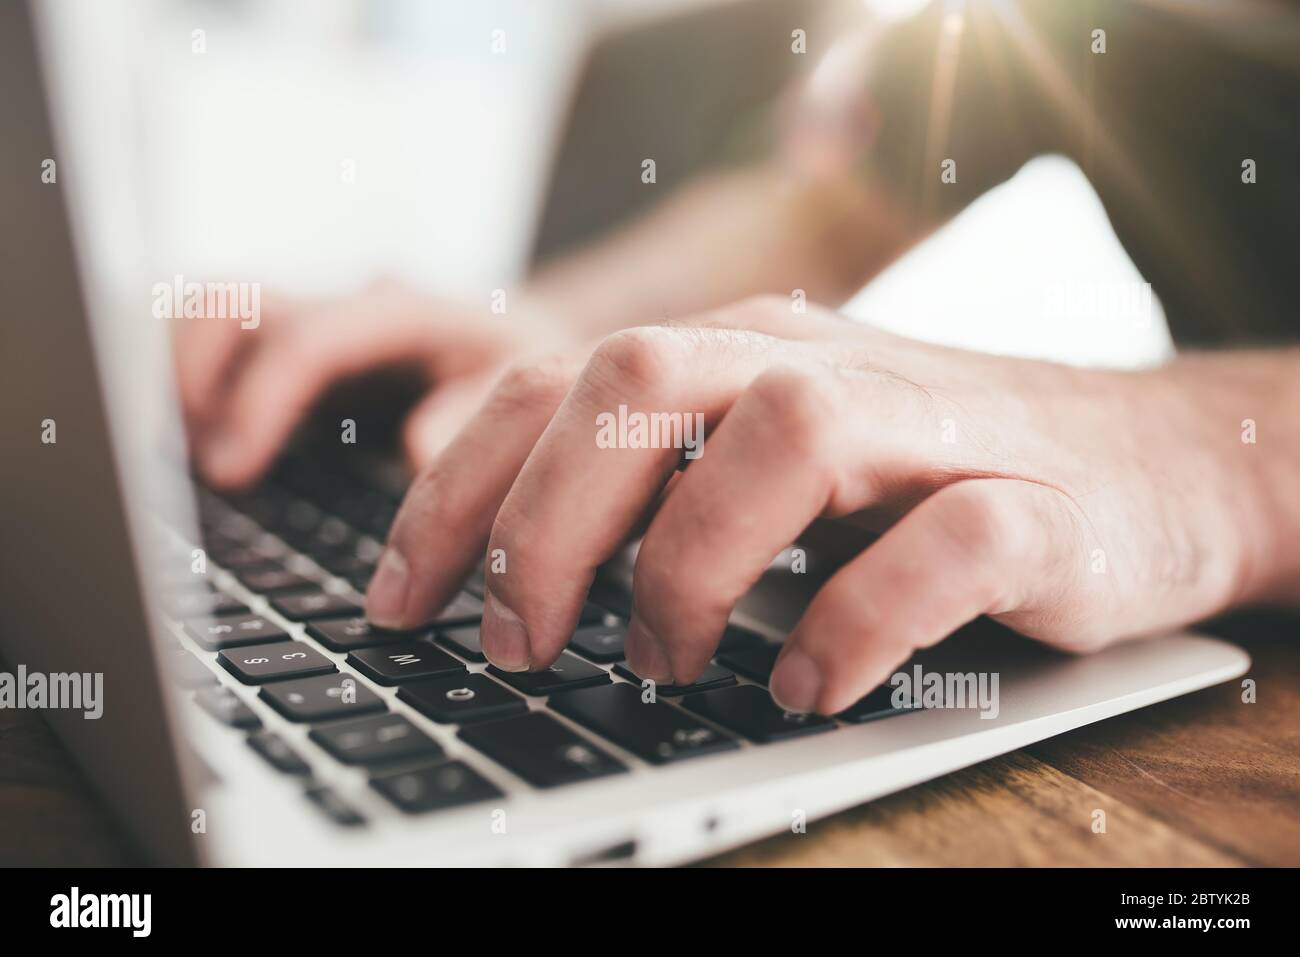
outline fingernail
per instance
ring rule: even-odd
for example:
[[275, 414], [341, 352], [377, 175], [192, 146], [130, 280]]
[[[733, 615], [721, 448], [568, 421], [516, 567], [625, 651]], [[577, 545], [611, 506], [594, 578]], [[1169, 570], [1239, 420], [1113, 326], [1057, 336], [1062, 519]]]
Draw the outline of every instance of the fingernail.
[[482, 652], [494, 666], [510, 672], [523, 672], [529, 669], [531, 660], [529, 639], [526, 627], [520, 618], [489, 591], [485, 596], [485, 606], [480, 635]]
[[366, 594], [366, 615], [372, 623], [382, 627], [399, 628], [404, 624], [403, 617], [410, 577], [408, 564], [402, 555], [391, 546], [384, 550]]
[[671, 684], [673, 680], [671, 664], [662, 642], [635, 617], [629, 626], [625, 642], [625, 652], [629, 668], [639, 677], [651, 679], [660, 684]]
[[787, 712], [806, 713], [814, 710], [822, 687], [822, 677], [814, 660], [795, 647], [780, 657], [771, 676], [769, 686], [771, 695], [775, 702]]

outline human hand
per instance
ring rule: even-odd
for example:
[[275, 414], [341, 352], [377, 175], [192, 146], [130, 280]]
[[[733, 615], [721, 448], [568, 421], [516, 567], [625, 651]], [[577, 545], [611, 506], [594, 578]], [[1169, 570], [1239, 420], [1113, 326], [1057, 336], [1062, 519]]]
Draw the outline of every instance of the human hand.
[[278, 298], [267, 302], [256, 329], [221, 320], [176, 320], [173, 352], [183, 413], [198, 468], [207, 480], [220, 487], [242, 487], [254, 483], [272, 463], [292, 432], [331, 388], [350, 378], [379, 371], [414, 372], [430, 389], [406, 418], [402, 431], [403, 452], [415, 469], [427, 464], [481, 402], [504, 365], [535, 347], [550, 348], [566, 340], [562, 331], [550, 327], [522, 329], [494, 316], [424, 294], [402, 282], [387, 280], [373, 283], [354, 295], [330, 298]]
[[[433, 617], [484, 553], [505, 555], [507, 573], [488, 572], [481, 645], [492, 662], [510, 671], [546, 667], [566, 645], [598, 566], [645, 526], [634, 572], [634, 612], [625, 647], [635, 672], [661, 682], [690, 683], [710, 659], [734, 605], [778, 553], [818, 517], [866, 519], [889, 529], [827, 581], [788, 638], [770, 682], [773, 695], [787, 710], [839, 712], [878, 685], [903, 661], [983, 613], [1060, 649], [1079, 652], [1207, 616], [1242, 597], [1251, 527], [1237, 505], [1250, 487], [1232, 445], [1238, 437], [1198, 404], [1196, 385], [1166, 371], [1118, 374], [966, 352], [901, 339], [818, 310], [795, 316], [784, 299], [752, 301], [678, 325], [629, 329], [605, 339], [591, 356], [558, 357], [516, 366], [456, 439], [418, 478], [403, 504], [368, 596], [368, 613], [377, 624], [411, 628]], [[709, 431], [704, 453], [681, 472], [682, 448], [600, 448], [597, 419], [622, 405], [635, 412], [701, 413]]]

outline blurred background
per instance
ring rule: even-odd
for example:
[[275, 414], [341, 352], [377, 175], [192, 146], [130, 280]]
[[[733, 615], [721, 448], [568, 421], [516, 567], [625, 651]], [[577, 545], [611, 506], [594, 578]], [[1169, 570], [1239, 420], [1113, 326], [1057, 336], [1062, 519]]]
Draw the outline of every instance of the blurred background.
[[[190, 279], [257, 277], [267, 288], [343, 292], [385, 272], [450, 295], [478, 301], [522, 276], [584, 54], [602, 33], [679, 16], [699, 6], [729, 7], [741, 18], [752, 0], [100, 0], [47, 0], [45, 14], [56, 69], [55, 88], [80, 182], [75, 186], [96, 287], [124, 302], [146, 302], [137, 292], [179, 272]], [[970, 347], [1088, 364], [1134, 366], [1160, 360], [1172, 350], [1158, 301], [1140, 315], [1099, 302], [1083, 309], [1060, 308], [1061, 292], [1089, 282], [1095, 287], [1130, 288], [1141, 279], [1112, 233], [1100, 204], [1078, 168], [1060, 157], [1035, 160], [889, 269], [849, 303], [850, 314], [908, 335]], [[863, 16], [902, 17], [923, 5], [917, 0], [859, 0]]]

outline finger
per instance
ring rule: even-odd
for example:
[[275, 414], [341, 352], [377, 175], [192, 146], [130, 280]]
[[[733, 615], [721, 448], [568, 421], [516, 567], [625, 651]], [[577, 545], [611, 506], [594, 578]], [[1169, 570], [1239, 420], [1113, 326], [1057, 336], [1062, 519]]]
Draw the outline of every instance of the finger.
[[[757, 333], [710, 329], [647, 327], [618, 332], [600, 345], [525, 465], [500, 510], [491, 535], [490, 548], [504, 550], [509, 574], [488, 574], [487, 585], [492, 600], [487, 603], [481, 634], [484, 651], [500, 668], [546, 667], [566, 645], [598, 565], [613, 555], [682, 461], [682, 443], [701, 441], [703, 428], [720, 417], [736, 396], [770, 361], [771, 353], [791, 344]], [[622, 442], [616, 421], [621, 413], [676, 415], [678, 447], [652, 448], [648, 430], [639, 442]]]
[[416, 474], [432, 464], [483, 404], [498, 377], [495, 372], [454, 379], [439, 383], [409, 413], [402, 427], [402, 446], [408, 463]]
[[[827, 509], [845, 511], [866, 506], [872, 497], [863, 487], [852, 487], [840, 477], [850, 467], [849, 454], [864, 458], [869, 437], [839, 409], [858, 405], [843, 398], [850, 384], [819, 364], [804, 368], [782, 365], [763, 372], [739, 397], [709, 439], [708, 453], [691, 465], [653, 519], [638, 552], [634, 575], [634, 613], [626, 643], [629, 666], [644, 678], [690, 684], [705, 667], [737, 601], [756, 582], [775, 556]], [[879, 406], [874, 411], [883, 419], [889, 418]]]
[[200, 466], [206, 478], [218, 487], [237, 488], [253, 484], [269, 467], [292, 432], [338, 374], [339, 359], [331, 352], [310, 344], [300, 335], [281, 335], [268, 340], [249, 357], [229, 393], [225, 405], [200, 450]]
[[582, 357], [556, 356], [519, 366], [502, 376], [483, 405], [435, 460], [419, 475], [406, 495], [388, 538], [387, 547], [367, 592], [367, 613], [371, 621], [383, 627], [407, 630], [429, 622], [452, 598], [486, 549], [494, 517], [527, 457], [579, 373]]
[[230, 373], [246, 352], [255, 346], [267, 333], [261, 330], [245, 330], [235, 321], [174, 320], [173, 325], [172, 349], [177, 391], [185, 424], [195, 448], [201, 444], [204, 430], [220, 406]]
[[269, 467], [296, 427], [331, 386], [348, 377], [380, 368], [421, 362], [432, 347], [426, 330], [417, 322], [383, 322], [376, 328], [352, 315], [354, 308], [346, 304], [337, 308], [319, 307], [310, 321], [304, 319], [278, 331], [247, 358], [228, 390], [225, 404], [212, 424], [198, 459], [207, 479], [221, 487], [243, 487], [253, 482]]
[[629, 663], [638, 674], [684, 684], [694, 680], [708, 663], [737, 601], [758, 581], [774, 557], [820, 517], [896, 508], [919, 487], [931, 488], [936, 465], [915, 438], [933, 433], [934, 406], [922, 391], [898, 387], [894, 380], [855, 368], [843, 370], [807, 360], [769, 368], [739, 397], [709, 440], [709, 454], [689, 468], [652, 521], [639, 550], [634, 576], [634, 614], [626, 642]]
[[1081, 580], [1079, 530], [1064, 494], [1047, 486], [1014, 479], [981, 479], [956, 482], [927, 498], [863, 553], [831, 577], [808, 608], [783, 648], [769, 683], [773, 698], [788, 711], [832, 713], [844, 710], [880, 684], [918, 649], [929, 647], [981, 614], [1032, 613], [1038, 606], [1055, 608], [1054, 614], [1069, 617], [1073, 612], [1059, 603], [1064, 594], [1089, 595], [1089, 586]]

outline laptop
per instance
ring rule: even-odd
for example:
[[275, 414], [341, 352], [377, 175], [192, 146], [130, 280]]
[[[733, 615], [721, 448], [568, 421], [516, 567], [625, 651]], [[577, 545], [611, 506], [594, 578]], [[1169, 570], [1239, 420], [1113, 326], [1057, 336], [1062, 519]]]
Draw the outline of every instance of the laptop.
[[[1130, 642], [1087, 657], [1063, 656], [985, 622], [974, 623], [901, 672], [998, 679], [991, 697], [973, 692], [965, 707], [886, 686], [835, 718], [787, 715], [773, 705], [764, 687], [780, 642], [817, 579], [777, 562], [737, 612], [710, 667], [693, 687], [646, 689], [622, 665], [622, 635], [628, 612], [627, 569], [616, 562], [602, 575], [565, 656], [546, 673], [507, 676], [487, 669], [476, 640], [482, 588], [473, 579], [437, 620], [412, 635], [376, 632], [360, 616], [363, 590], [400, 499], [401, 483], [380, 467], [293, 450], [258, 491], [227, 497], [195, 485], [182, 467], [157, 452], [159, 435], [180, 434], [174, 413], [155, 425], [121, 396], [146, 373], [119, 337], [150, 317], [113, 320], [83, 292], [66, 187], [76, 171], [64, 163], [57, 184], [42, 182], [43, 160], [58, 156], [27, 5], [0, 4], [0, 209], [2, 438], [0, 476], [0, 659], [11, 674], [102, 677], [96, 711], [51, 699], [42, 713], [150, 860], [215, 865], [668, 865], [699, 859], [768, 835], [805, 829], [815, 819], [1060, 733], [1240, 676], [1250, 659], [1231, 644], [1189, 632]], [[539, 231], [555, 238], [579, 229], [571, 222]], [[826, 567], [814, 548], [810, 568]]]

